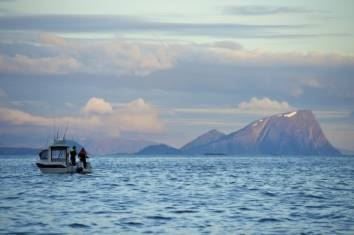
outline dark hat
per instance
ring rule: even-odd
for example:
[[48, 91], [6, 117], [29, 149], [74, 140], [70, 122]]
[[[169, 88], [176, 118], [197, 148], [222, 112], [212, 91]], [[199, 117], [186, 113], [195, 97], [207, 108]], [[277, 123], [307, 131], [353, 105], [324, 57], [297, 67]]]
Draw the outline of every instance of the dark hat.
[[76, 149], [76, 146], [71, 147], [74, 149]]

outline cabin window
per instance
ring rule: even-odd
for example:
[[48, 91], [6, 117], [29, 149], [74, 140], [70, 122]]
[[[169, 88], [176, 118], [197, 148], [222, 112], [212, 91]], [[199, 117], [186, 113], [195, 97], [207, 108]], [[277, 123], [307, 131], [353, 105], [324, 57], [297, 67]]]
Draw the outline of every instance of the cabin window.
[[66, 162], [66, 156], [67, 152], [66, 148], [52, 148], [51, 151], [51, 157], [52, 161], [61, 162]]
[[48, 150], [42, 150], [39, 154], [40, 160], [48, 160]]

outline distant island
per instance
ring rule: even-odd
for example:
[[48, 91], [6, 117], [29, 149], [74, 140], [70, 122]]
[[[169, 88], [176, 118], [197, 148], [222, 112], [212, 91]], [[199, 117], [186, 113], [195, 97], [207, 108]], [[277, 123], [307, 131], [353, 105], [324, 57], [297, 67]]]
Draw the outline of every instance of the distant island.
[[159, 144], [155, 145], [152, 145], [144, 148], [137, 153], [138, 154], [142, 155], [159, 154], [171, 154], [175, 155], [179, 154], [183, 154], [184, 153], [180, 150], [176, 148], [169, 146], [165, 144]]
[[216, 130], [212, 130], [196, 138], [179, 149], [166, 145], [152, 145], [143, 149], [136, 154], [180, 154], [225, 155], [248, 154], [289, 155], [341, 155], [341, 153], [328, 141], [311, 110], [300, 110], [297, 111], [279, 114], [264, 118], [252, 122], [243, 128], [229, 134], [225, 134]]

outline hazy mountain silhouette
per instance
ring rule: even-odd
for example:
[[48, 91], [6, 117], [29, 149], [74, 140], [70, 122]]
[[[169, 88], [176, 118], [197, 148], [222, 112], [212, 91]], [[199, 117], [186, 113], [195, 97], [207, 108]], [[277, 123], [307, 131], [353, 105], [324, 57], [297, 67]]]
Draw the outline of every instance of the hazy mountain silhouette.
[[181, 151], [178, 149], [164, 144], [160, 144], [158, 145], [152, 145], [145, 148], [138, 152], [137, 154], [143, 155], [160, 154], [181, 154]]
[[[311, 110], [300, 110], [299, 111], [280, 114], [264, 118], [253, 122], [239, 130], [226, 135], [215, 130], [212, 130], [198, 137], [181, 148], [181, 152], [187, 154], [260, 154], [283, 155], [338, 155], [341, 153], [329, 143]], [[164, 152], [159, 149], [160, 154]], [[151, 153], [154, 149], [150, 149]]]

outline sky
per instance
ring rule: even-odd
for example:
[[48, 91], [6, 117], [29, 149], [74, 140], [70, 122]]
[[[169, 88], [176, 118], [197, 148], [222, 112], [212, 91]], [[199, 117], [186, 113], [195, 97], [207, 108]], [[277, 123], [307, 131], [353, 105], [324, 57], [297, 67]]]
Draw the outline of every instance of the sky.
[[261, 1], [257, 0], [185, 0], [173, 1], [151, 0], [112, 1], [92, 0], [0, 0], [0, 146], [41, 146], [59, 129], [75, 140], [115, 138], [148, 140], [179, 147], [206, 131], [216, 129], [228, 133], [235, 131], [255, 120], [269, 115], [301, 109], [309, 109], [314, 112], [326, 136], [339, 149], [354, 150], [354, 13], [354, 1], [350, 0], [280, 0]]

